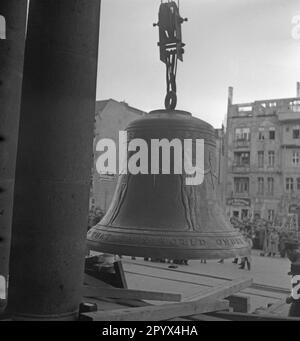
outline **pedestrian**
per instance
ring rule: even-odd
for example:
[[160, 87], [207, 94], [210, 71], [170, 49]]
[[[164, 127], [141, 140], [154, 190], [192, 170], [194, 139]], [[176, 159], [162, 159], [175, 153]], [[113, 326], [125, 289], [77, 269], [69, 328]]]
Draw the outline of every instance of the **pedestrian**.
[[270, 246], [269, 233], [270, 235], [269, 230], [267, 226], [265, 226], [263, 230], [264, 231], [263, 234], [263, 253], [262, 251], [261, 256], [269, 255], [270, 249], [269, 244]]
[[248, 233], [245, 237], [246, 241], [249, 246], [250, 252], [249, 250], [249, 255], [245, 257], [243, 257], [242, 262], [239, 268], [240, 269], [244, 269], [246, 264], [247, 266], [247, 268], [250, 272], [251, 268], [251, 263], [252, 261], [251, 252], [253, 245], [252, 236], [249, 234]]
[[234, 259], [232, 263], [234, 264], [238, 264], [238, 257], [234, 258]]
[[270, 255], [274, 257], [276, 256], [278, 252], [279, 240], [279, 236], [277, 231], [273, 228], [270, 234]]
[[[241, 263], [239, 264], [238, 264], [239, 258], [237, 257], [235, 257], [232, 263], [235, 264], [236, 264], [241, 265], [242, 263], [242, 259], [241, 258]], [[239, 232], [243, 235], [245, 235], [245, 230], [243, 228], [239, 228]]]
[[288, 238], [288, 233], [284, 230], [279, 230], [279, 246], [278, 244], [279, 252], [280, 255], [283, 259], [286, 255], [286, 251], [285, 244]]

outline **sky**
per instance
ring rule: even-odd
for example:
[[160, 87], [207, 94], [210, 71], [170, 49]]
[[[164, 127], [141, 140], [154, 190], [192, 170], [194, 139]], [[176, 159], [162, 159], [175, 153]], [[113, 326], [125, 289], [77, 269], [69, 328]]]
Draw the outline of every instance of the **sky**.
[[[298, 27], [297, 15], [300, 23], [300, 0], [180, 0], [180, 10], [182, 17], [187, 17], [189, 21], [183, 24], [183, 41], [186, 45], [183, 64], [179, 61], [177, 78], [178, 109], [189, 111], [195, 116], [205, 120], [217, 128], [221, 127], [227, 110], [227, 95], [229, 85], [234, 87], [234, 103], [245, 103], [258, 100], [292, 97], [296, 97], [296, 82], [300, 80], [300, 26], [298, 36], [294, 34]], [[97, 100], [113, 98], [119, 101], [125, 101], [130, 105], [147, 112], [164, 107], [164, 100], [166, 92], [165, 75], [165, 65], [159, 60], [158, 37], [158, 29], [151, 25], [158, 20], [159, 0], [102, 0], [97, 93]]]

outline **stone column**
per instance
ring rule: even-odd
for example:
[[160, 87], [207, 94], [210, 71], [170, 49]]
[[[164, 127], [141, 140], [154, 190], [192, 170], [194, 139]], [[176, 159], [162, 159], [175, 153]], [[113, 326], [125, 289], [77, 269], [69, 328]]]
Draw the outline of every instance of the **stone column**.
[[[0, 276], [4, 276], [6, 283], [8, 278], [9, 256], [12, 218], [13, 196], [18, 133], [22, 80], [25, 38], [27, 7], [27, 0], [1, 0], [0, 3]], [[0, 312], [3, 311], [6, 300], [0, 302]]]
[[29, 320], [71, 320], [77, 318], [80, 301], [83, 278], [92, 161], [97, 69], [100, 14], [100, 0], [31, 0], [30, 4], [25, 59], [15, 188], [11, 255], [10, 266], [9, 307], [14, 319]]

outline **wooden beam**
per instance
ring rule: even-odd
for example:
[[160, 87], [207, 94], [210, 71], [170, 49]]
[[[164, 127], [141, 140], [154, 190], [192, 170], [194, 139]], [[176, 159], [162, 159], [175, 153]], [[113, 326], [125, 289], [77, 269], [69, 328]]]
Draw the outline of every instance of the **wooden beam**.
[[173, 322], [190, 322], [192, 321], [188, 318], [183, 318], [177, 317], [179, 318], [176, 318], [168, 320], [168, 321]]
[[[222, 299], [223, 299], [241, 291], [247, 288], [251, 285], [253, 281], [252, 278], [240, 278], [242, 279], [237, 279], [230, 282], [226, 282], [215, 287], [204, 289], [203, 288], [200, 292], [193, 295], [189, 297], [184, 300], [185, 302], [189, 302], [197, 300], [200, 300], [207, 295], [210, 297], [214, 298], [215, 300]], [[225, 294], [228, 293], [228, 295]]]
[[190, 316], [187, 318], [191, 321], [214, 321], [218, 322], [225, 321], [230, 321], [230, 320], [223, 318], [215, 317], [203, 314], [197, 314], [199, 315]]
[[197, 304], [197, 302], [187, 302], [174, 304], [170, 304], [158, 306], [151, 306], [135, 308], [128, 308], [117, 310], [105, 311], [101, 311], [90, 313], [80, 314], [80, 320], [85, 321], [162, 321], [183, 316], [188, 316], [194, 314], [214, 311], [225, 310], [229, 308], [229, 301], [210, 301], [200, 303], [202, 304]]
[[112, 286], [104, 282], [99, 279], [94, 277], [87, 274], [84, 274], [84, 284], [90, 286], [95, 286], [101, 288], [112, 288]]
[[145, 301], [140, 300], [126, 299], [113, 299], [115, 300], [120, 304], [124, 306], [125, 307], [140, 307], [151, 306], [153, 305]]
[[181, 294], [170, 293], [158, 292], [147, 291], [137, 290], [123, 289], [115, 288], [111, 288], [92, 286], [83, 286], [83, 297], [100, 297], [115, 298], [134, 299], [147, 300], [160, 301], [181, 302]]
[[290, 306], [286, 302], [287, 297], [285, 297], [285, 298], [281, 300], [277, 303], [275, 303], [271, 305], [267, 308], [265, 312], [268, 314], [275, 313], [277, 313], [275, 312], [281, 309], [279, 308], [286, 307], [288, 305], [288, 311]]
[[223, 311], [225, 312], [217, 312], [209, 313], [206, 315], [220, 318], [227, 319], [233, 321], [296, 321], [300, 322], [300, 318], [296, 318], [271, 314], [249, 314], [243, 313], [227, 312]]
[[85, 314], [81, 314], [83, 319], [98, 321], [157, 321], [199, 314], [212, 311], [225, 310], [229, 308], [229, 302], [225, 301], [219, 302], [224, 298], [234, 294], [246, 288], [252, 284], [252, 279], [238, 279], [206, 290], [197, 296], [197, 300], [158, 306], [151, 306], [136, 308], [129, 308], [107, 312], [98, 312]]

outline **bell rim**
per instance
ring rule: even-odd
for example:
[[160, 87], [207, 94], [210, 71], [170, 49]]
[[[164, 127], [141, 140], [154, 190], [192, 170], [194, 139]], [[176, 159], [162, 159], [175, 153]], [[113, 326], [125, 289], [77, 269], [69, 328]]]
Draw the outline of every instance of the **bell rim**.
[[[173, 234], [177, 236], [181, 234], [186, 237], [186, 233], [193, 234], [196, 236], [202, 235], [207, 236], [216, 234], [225, 237], [229, 235], [237, 235], [242, 238], [242, 234], [238, 231], [234, 230], [225, 230], [220, 227], [220, 229], [215, 229], [212, 231], [202, 231], [199, 229], [198, 231], [182, 230], [174, 230], [174, 227], [170, 227], [168, 228], [160, 226], [155, 228], [151, 227], [143, 226], [118, 226], [114, 224], [106, 224], [102, 223], [103, 220], [96, 225], [91, 228], [90, 231], [97, 229], [97, 230], [101, 230], [104, 232], [126, 233], [137, 234], [141, 234], [139, 231], [148, 232], [150, 236], [153, 232], [163, 234]], [[106, 230], [110, 229], [110, 231]]]
[[[156, 255], [166, 258], [178, 259], [178, 257], [185, 257], [185, 259], [207, 259], [230, 258], [238, 256], [245, 256], [249, 254], [249, 247], [241, 234], [237, 231], [225, 231], [191, 232], [182, 231], [162, 230], [148, 231], [145, 234], [146, 229], [139, 229], [133, 232], [133, 228], [116, 228], [112, 226], [105, 226], [98, 224], [91, 229], [88, 233], [87, 243], [89, 248], [94, 251], [118, 254], [126, 256], [147, 257], [152, 257]], [[218, 244], [218, 241], [230, 240], [234, 238], [239, 238], [239, 243], [235, 244], [227, 243], [228, 245]], [[199, 241], [203, 241], [203, 245], [199, 248]], [[193, 245], [192, 239], [196, 244]]]
[[153, 258], [178, 259], [197, 260], [204, 259], [208, 260], [225, 259], [239, 257], [244, 257], [250, 255], [250, 248], [245, 246], [240, 248], [220, 249], [211, 249], [199, 250], [198, 248], [192, 249], [177, 249], [157, 247], [152, 247], [142, 248], [141, 246], [131, 245], [122, 245], [116, 244], [100, 243], [96, 241], [92, 241], [88, 240], [87, 243], [88, 249], [95, 252], [104, 253], [108, 253], [116, 255], [129, 256], [127, 257], [133, 256], [142, 258], [146, 257]]

